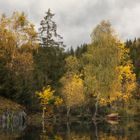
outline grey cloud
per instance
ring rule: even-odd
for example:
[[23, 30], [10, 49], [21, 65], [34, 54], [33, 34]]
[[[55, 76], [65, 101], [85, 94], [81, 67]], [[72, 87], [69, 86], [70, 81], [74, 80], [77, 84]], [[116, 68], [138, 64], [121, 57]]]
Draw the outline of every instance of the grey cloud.
[[127, 38], [131, 38], [140, 36], [140, 31], [139, 27], [140, 23], [139, 16], [140, 18], [140, 1], [138, 0], [83, 0], [46, 0], [29, 0], [24, 0], [24, 2], [21, 2], [21, 0], [0, 0], [0, 12], [8, 13], [8, 14], [15, 10], [24, 11], [28, 14], [29, 18], [36, 24], [36, 28], [38, 28], [40, 21], [43, 17], [45, 12], [49, 8], [53, 9], [52, 10], [56, 15], [54, 19], [58, 25], [58, 30], [60, 34], [64, 37], [64, 41], [66, 45], [71, 46], [71, 45], [75, 47], [76, 46], [82, 43], [86, 42], [90, 42], [90, 34], [93, 29], [100, 21], [105, 19], [110, 20], [114, 28], [119, 32], [121, 37], [125, 39]]

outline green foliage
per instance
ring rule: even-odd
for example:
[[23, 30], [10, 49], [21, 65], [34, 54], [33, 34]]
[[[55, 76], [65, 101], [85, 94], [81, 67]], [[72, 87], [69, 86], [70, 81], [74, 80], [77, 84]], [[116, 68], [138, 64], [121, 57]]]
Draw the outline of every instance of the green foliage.
[[75, 51], [75, 54], [77, 58], [81, 58], [83, 53], [85, 53], [87, 50], [88, 45], [86, 44], [82, 44], [82, 45], [77, 47]]
[[40, 89], [48, 84], [55, 85], [63, 73], [64, 69], [64, 55], [63, 50], [64, 52], [64, 46], [62, 41], [62, 37], [57, 33], [57, 26], [53, 19], [54, 14], [52, 12], [51, 14], [50, 8], [46, 13], [45, 17], [43, 19], [40, 24], [39, 33], [39, 38], [40, 46], [37, 53], [34, 56], [35, 65], [36, 71], [35, 70], [36, 76], [36, 85], [37, 89]]
[[45, 14], [46, 14], [43, 20], [42, 19], [40, 25], [41, 27], [39, 29], [40, 39], [40, 43], [42, 47], [57, 47], [64, 46], [62, 40], [61, 42], [62, 38], [57, 32], [57, 27], [56, 23], [52, 20], [54, 16], [53, 12], [52, 14], [50, 8]]
[[75, 73], [73, 74], [79, 73], [79, 67], [80, 69], [79, 60], [74, 56], [68, 56], [65, 60], [65, 69], [67, 73]]

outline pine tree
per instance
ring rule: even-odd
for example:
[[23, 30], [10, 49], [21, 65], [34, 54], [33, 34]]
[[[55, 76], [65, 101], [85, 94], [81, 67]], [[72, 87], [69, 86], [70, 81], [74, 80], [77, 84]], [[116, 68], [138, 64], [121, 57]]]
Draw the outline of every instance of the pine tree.
[[55, 22], [54, 23], [53, 18], [55, 14], [51, 13], [51, 12], [50, 8], [46, 13], [46, 14], [43, 20], [41, 20], [39, 31], [40, 43], [42, 47], [64, 47], [63, 40], [62, 42], [62, 38], [57, 32], [57, 26]]
[[55, 22], [53, 20], [54, 15], [51, 11], [50, 9], [44, 14], [46, 14], [42, 21], [41, 20], [39, 31], [39, 38], [40, 46], [38, 50], [38, 52], [35, 56], [36, 68], [36, 78], [38, 79], [36, 83], [38, 88], [40, 89], [48, 84], [55, 84], [58, 79], [60, 78], [63, 73], [64, 59], [63, 50], [64, 52], [64, 45], [62, 39], [62, 38], [57, 32], [57, 26]]

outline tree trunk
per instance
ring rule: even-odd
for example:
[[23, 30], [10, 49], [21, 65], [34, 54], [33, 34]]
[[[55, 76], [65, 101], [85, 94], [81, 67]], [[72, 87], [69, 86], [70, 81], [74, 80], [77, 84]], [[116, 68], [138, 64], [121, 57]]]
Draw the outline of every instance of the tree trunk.
[[45, 110], [43, 106], [42, 114], [42, 118], [44, 121], [45, 117]]
[[95, 129], [95, 133], [96, 139], [97, 140], [99, 139], [98, 134], [98, 129], [97, 124], [98, 123], [94, 122]]
[[70, 107], [68, 107], [67, 110], [67, 120], [69, 120], [70, 111]]
[[45, 122], [46, 121], [42, 120], [42, 130], [44, 134], [46, 132], [45, 127]]
[[44, 134], [46, 132], [45, 127], [45, 110], [43, 106], [43, 108], [42, 112], [43, 110], [42, 115], [42, 130]]
[[68, 121], [67, 124], [67, 139], [70, 140], [71, 140], [70, 129], [70, 125]]
[[95, 104], [95, 110], [94, 115], [94, 119], [96, 119], [98, 112], [98, 99]]
[[95, 106], [95, 110], [93, 118], [94, 121], [96, 121], [98, 113], [98, 106], [99, 98], [100, 94], [98, 94], [96, 100]]

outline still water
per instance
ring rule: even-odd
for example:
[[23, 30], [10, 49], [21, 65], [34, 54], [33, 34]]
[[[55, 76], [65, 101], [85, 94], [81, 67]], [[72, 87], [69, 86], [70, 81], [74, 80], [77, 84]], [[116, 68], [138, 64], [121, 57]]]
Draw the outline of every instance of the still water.
[[42, 125], [34, 125], [26, 126], [28, 125], [12, 126], [4, 126], [0, 125], [0, 140], [140, 140], [140, 122], [138, 119], [137, 121], [131, 120], [124, 121], [118, 122], [100, 122], [96, 124], [92, 123], [83, 122], [79, 122], [67, 124], [54, 124], [48, 123], [45, 125], [44, 132], [42, 130]]

